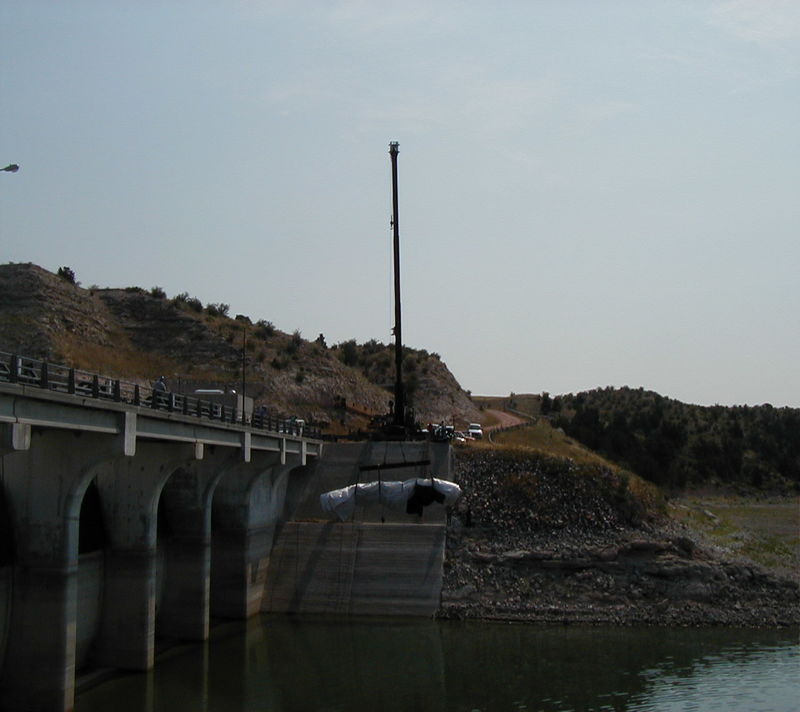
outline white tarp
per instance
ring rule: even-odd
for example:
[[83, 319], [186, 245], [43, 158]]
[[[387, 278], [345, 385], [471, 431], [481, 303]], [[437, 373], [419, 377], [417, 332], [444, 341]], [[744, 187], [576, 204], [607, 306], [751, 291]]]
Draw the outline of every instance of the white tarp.
[[450, 506], [456, 502], [462, 493], [458, 484], [436, 478], [416, 478], [402, 481], [376, 481], [351, 485], [347, 487], [326, 492], [320, 495], [320, 504], [324, 512], [338, 516], [340, 520], [344, 521], [351, 517], [357, 504], [383, 503], [391, 509], [403, 510], [407, 505], [408, 501], [414, 494], [417, 486], [424, 488], [431, 488], [444, 498], [443, 506]]

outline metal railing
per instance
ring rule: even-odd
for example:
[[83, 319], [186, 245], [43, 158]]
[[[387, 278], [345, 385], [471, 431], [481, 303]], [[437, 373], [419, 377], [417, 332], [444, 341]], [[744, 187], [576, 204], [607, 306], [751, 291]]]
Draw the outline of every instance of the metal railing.
[[0, 382], [14, 383], [77, 396], [110, 401], [202, 418], [224, 423], [244, 425], [260, 430], [319, 439], [321, 435], [319, 430], [299, 422], [295, 418], [281, 419], [257, 411], [251, 416], [245, 416], [235, 407], [183, 394], [157, 390], [153, 388], [58, 364], [0, 351]]

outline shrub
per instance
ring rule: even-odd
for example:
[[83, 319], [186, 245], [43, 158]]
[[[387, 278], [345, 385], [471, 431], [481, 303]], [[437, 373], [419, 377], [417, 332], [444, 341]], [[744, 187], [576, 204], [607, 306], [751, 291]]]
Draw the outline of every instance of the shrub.
[[66, 281], [72, 284], [76, 284], [74, 271], [70, 268], [66, 266], [58, 268], [57, 275]]
[[292, 355], [296, 355], [299, 350], [303, 340], [302, 339], [301, 333], [299, 330], [295, 330], [290, 341], [289, 342], [286, 347], [286, 352]]
[[206, 307], [206, 313], [212, 316], [221, 316], [225, 317], [228, 315], [229, 305], [222, 303], [209, 303]]
[[342, 360], [345, 365], [350, 366], [357, 366], [359, 359], [359, 351], [355, 339], [351, 339], [341, 344], [342, 350]]
[[166, 292], [162, 288], [158, 286], [151, 287], [150, 293], [152, 297], [160, 299], [166, 299]]
[[199, 313], [203, 311], [203, 307], [202, 303], [198, 298], [194, 297], [188, 297], [186, 301], [187, 306], [192, 310]]
[[275, 328], [272, 322], [262, 319], [256, 322], [257, 329], [255, 333], [261, 338], [265, 339], [275, 334]]

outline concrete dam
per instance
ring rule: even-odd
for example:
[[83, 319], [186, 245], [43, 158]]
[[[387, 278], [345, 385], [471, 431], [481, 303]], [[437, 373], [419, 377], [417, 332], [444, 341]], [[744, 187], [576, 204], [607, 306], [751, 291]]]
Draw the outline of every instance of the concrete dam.
[[321, 510], [321, 493], [370, 480], [402, 480], [434, 476], [448, 480], [452, 471], [450, 445], [424, 442], [323, 443], [313, 434], [282, 427], [265, 428], [203, 415], [199, 406], [171, 401], [165, 409], [121, 397], [118, 383], [106, 401], [94, 394], [61, 393], [33, 385], [0, 382], [0, 708], [3, 712], [72, 710], [79, 677], [93, 669], [151, 670], [157, 649], [162, 642], [206, 640], [213, 619], [243, 619], [261, 612], [431, 616], [438, 607], [444, 555], [446, 511], [440, 503], [428, 505], [421, 516], [357, 501], [352, 518], [342, 523]]

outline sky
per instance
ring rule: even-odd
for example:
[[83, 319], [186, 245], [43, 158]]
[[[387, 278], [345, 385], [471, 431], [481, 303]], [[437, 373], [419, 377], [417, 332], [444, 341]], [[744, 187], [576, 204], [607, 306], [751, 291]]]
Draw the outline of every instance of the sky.
[[800, 3], [795, 0], [403, 0], [278, 0], [0, 1], [0, 166], [17, 162], [19, 173], [0, 172], [0, 262], [32, 262], [52, 271], [68, 265], [84, 287], [160, 286], [170, 297], [183, 292], [313, 340], [322, 332], [329, 345], [351, 339], [392, 343], [393, 314], [390, 141], [397, 141], [404, 343], [439, 353], [463, 387], [475, 394], [566, 393], [608, 386], [642, 387], [693, 404], [800, 406]]

